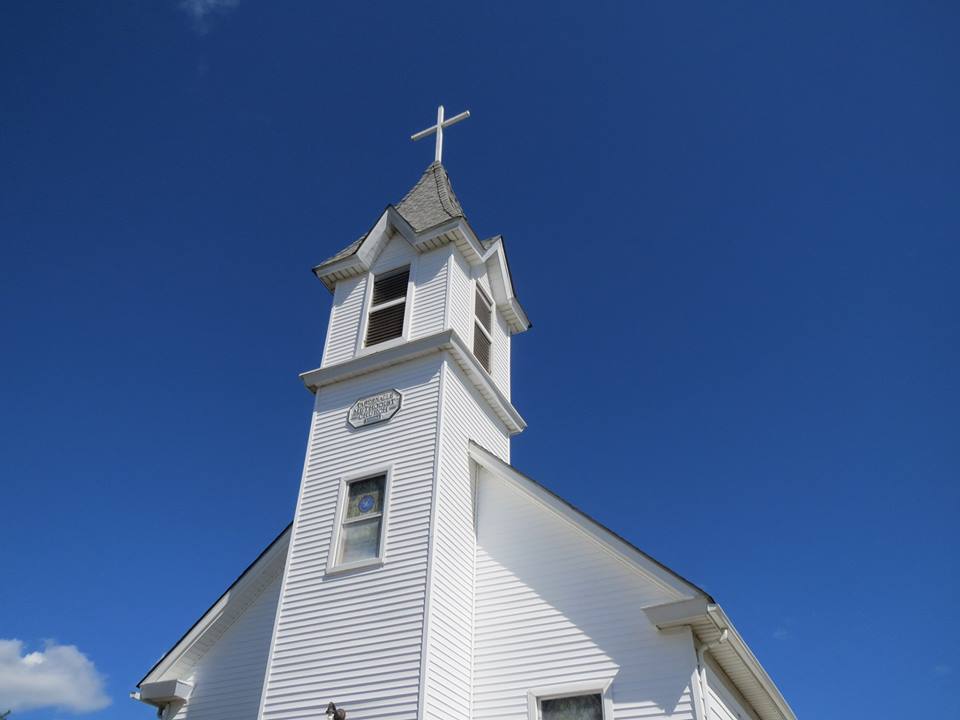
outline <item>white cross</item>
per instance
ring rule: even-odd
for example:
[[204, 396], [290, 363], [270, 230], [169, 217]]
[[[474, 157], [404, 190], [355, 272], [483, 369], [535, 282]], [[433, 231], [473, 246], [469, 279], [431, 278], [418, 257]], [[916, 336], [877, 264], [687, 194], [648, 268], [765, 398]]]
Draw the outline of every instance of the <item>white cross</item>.
[[446, 120], [444, 118], [444, 108], [442, 105], [438, 107], [437, 124], [412, 135], [411, 140], [416, 141], [436, 132], [435, 157], [435, 162], [441, 162], [443, 145], [443, 129], [470, 117], [470, 112], [466, 111]]

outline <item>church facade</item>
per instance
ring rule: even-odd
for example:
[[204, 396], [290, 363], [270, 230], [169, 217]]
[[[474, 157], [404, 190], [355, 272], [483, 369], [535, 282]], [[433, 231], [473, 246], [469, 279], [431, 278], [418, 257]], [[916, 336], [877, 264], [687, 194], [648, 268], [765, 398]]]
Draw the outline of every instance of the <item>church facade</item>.
[[526, 425], [511, 401], [510, 342], [531, 325], [514, 292], [502, 237], [480, 238], [469, 224], [440, 162], [433, 162], [401, 202], [388, 206], [369, 232], [313, 270], [334, 297], [321, 366], [300, 376], [316, 398], [294, 520], [143, 678], [134, 697], [157, 708], [160, 720], [319, 720], [333, 702], [353, 720], [623, 720], [631, 719], [791, 720], [795, 715], [722, 609], [708, 594], [585, 515], [510, 465], [510, 442]]

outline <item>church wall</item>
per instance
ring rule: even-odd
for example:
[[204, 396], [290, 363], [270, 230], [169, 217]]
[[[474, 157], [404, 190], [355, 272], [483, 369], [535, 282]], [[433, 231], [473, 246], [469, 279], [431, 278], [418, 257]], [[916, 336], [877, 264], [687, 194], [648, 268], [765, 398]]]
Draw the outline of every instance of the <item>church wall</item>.
[[453, 249], [454, 261], [451, 266], [450, 299], [449, 322], [452, 327], [469, 347], [472, 343], [473, 303], [471, 268], [459, 250]]
[[689, 633], [660, 633], [646, 618], [640, 608], [677, 599], [605, 550], [601, 544], [524, 493], [481, 468], [479, 481], [474, 646], [474, 720], [528, 720], [527, 692], [532, 689], [568, 683], [612, 681], [610, 691], [616, 720], [663, 718], [678, 720], [695, 717], [690, 684], [696, 661]]
[[[438, 397], [442, 358], [437, 354], [324, 388], [318, 393], [274, 636], [261, 714], [263, 720], [302, 720], [319, 716], [330, 699], [349, 709], [352, 720], [383, 718], [414, 720], [417, 715], [432, 490], [438, 425]], [[386, 526], [384, 566], [327, 575], [327, 571], [341, 477], [393, 462]], [[346, 424], [348, 409], [357, 399], [388, 388], [396, 388], [404, 394], [401, 410], [389, 421], [355, 431]]]
[[444, 331], [448, 275], [448, 262], [451, 252], [451, 246], [446, 246], [424, 253], [419, 257], [414, 269], [414, 278], [416, 283], [410, 338], [415, 339]]
[[374, 274], [391, 270], [405, 264], [413, 261], [418, 255], [417, 251], [401, 236], [395, 235], [387, 244], [374, 261], [371, 270]]
[[197, 659], [192, 676], [186, 680], [195, 686], [188, 703], [180, 707], [173, 716], [174, 720], [237, 720], [241, 718], [255, 719], [258, 710], [280, 588], [280, 578], [278, 574], [207, 652]]
[[511, 391], [511, 337], [506, 322], [499, 312], [495, 314], [496, 321], [493, 328], [493, 343], [495, 350], [492, 355], [492, 377], [499, 390], [509, 399]]
[[[441, 332], [444, 328], [446, 308], [448, 261], [452, 248], [447, 246], [420, 255], [400, 236], [392, 239], [377, 258], [371, 270], [372, 275], [411, 262], [411, 276], [414, 282], [414, 293], [409, 306], [409, 340]], [[360, 328], [367, 300], [366, 296], [369, 274], [340, 281], [335, 289], [322, 363], [323, 367], [353, 359], [360, 346]]]
[[[474, 303], [473, 280], [475, 276], [482, 287], [492, 296], [488, 278], [483, 268], [472, 269], [458, 250], [454, 250], [454, 262], [451, 268], [450, 298], [450, 325], [464, 341], [469, 348], [473, 343]], [[508, 400], [510, 396], [510, 338], [506, 325], [498, 312], [495, 312], [496, 321], [492, 334], [493, 339], [491, 377], [497, 387]]]
[[709, 720], [758, 720], [756, 715], [725, 676], [714, 668], [708, 656], [706, 668], [707, 681], [709, 696]]
[[323, 356], [322, 367], [346, 361], [354, 357], [358, 336], [358, 330], [366, 289], [366, 275], [360, 277], [343, 280], [336, 284]]
[[439, 720], [469, 720], [471, 709], [474, 562], [475, 544], [473, 488], [467, 445], [471, 439], [483, 445], [505, 460], [509, 459], [509, 439], [498, 420], [484, 411], [485, 404], [473, 395], [473, 390], [455, 364], [449, 362], [445, 365], [442, 389], [443, 403], [436, 522], [431, 559], [428, 619], [429, 635], [425, 669], [424, 717]]

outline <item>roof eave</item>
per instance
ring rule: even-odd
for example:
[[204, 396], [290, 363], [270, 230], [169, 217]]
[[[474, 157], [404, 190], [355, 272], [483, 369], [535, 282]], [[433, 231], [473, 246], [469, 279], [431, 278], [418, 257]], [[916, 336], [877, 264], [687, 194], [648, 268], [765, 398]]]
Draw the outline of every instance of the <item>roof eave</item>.
[[[709, 623], [718, 633], [727, 630], [727, 641], [739, 660], [748, 671], [779, 714], [777, 718], [760, 715], [766, 720], [796, 720], [795, 714], [772, 679], [749, 648], [721, 607], [709, 596], [649, 607], [643, 609], [648, 618], [658, 629], [663, 630], [685, 626], [691, 627], [696, 635], [696, 624]], [[724, 671], [730, 674], [715, 653], [715, 659]], [[745, 688], [739, 688], [742, 694]], [[762, 712], [755, 707], [756, 712]]]
[[293, 526], [291, 521], [240, 574], [218, 598], [162, 656], [156, 662], [137, 684], [138, 689], [144, 683], [152, 679], [159, 680], [161, 675], [173, 665], [182, 652], [192, 645], [219, 616], [229, 600], [232, 591], [247, 577], [271, 555], [271, 551], [287, 536]]

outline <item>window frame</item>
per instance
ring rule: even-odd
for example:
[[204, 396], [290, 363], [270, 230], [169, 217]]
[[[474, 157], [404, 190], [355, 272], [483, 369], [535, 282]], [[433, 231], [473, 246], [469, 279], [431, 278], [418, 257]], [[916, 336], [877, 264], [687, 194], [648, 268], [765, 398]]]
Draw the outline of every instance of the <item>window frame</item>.
[[[496, 304], [493, 300], [488, 292], [482, 286], [479, 280], [474, 280], [474, 295], [472, 307], [472, 315], [474, 328], [479, 328], [486, 337], [489, 342], [489, 346], [488, 361], [489, 367], [485, 367], [476, 354], [475, 338], [471, 338], [471, 350], [474, 357], [485, 371], [492, 376], [494, 364], [494, 344], [492, 330], [497, 321], [496, 312]], [[487, 330], [483, 325], [476, 313], [476, 299], [478, 295], [487, 301], [491, 317], [491, 329]]]
[[[388, 532], [393, 464], [369, 467], [359, 472], [340, 477], [336, 511], [334, 517], [334, 524], [328, 553], [326, 574], [330, 575], [349, 571], [383, 566], [385, 560]], [[382, 502], [380, 534], [378, 553], [375, 557], [344, 563], [339, 563], [340, 546], [343, 535], [342, 530], [346, 521], [346, 511], [349, 500], [349, 486], [356, 482], [374, 478], [384, 476], [384, 493]]]
[[527, 694], [528, 714], [528, 720], [541, 720], [541, 705], [541, 700], [599, 694], [601, 698], [602, 720], [614, 720], [614, 710], [611, 689], [613, 678], [596, 680], [567, 683], [538, 687], [529, 689]]
[[[412, 307], [414, 292], [415, 259], [410, 259], [383, 270], [372, 270], [368, 272], [365, 290], [362, 317], [359, 324], [357, 341], [358, 347], [356, 354], [358, 356], [388, 348], [402, 343], [408, 340], [412, 317]], [[408, 269], [408, 279], [406, 293], [402, 301], [405, 305], [404, 310], [404, 317], [401, 335], [372, 345], [367, 345], [366, 338], [370, 316], [372, 312], [400, 304], [401, 299], [395, 299], [373, 306], [374, 286], [377, 276], [384, 276], [404, 269]]]

